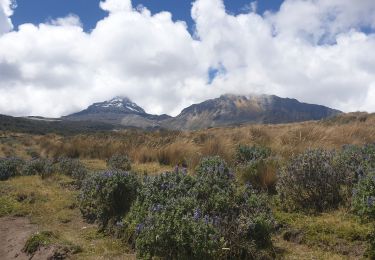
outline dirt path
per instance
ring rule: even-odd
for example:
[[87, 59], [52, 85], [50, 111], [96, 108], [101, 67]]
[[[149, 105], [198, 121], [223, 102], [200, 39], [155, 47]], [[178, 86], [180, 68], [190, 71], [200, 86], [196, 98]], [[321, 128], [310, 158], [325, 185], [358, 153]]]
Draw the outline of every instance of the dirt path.
[[31, 258], [21, 251], [26, 241], [33, 233], [37, 231], [36, 225], [30, 223], [30, 222], [27, 218], [5, 217], [0, 219], [0, 259], [3, 260], [13, 259], [22, 260], [27, 260]]

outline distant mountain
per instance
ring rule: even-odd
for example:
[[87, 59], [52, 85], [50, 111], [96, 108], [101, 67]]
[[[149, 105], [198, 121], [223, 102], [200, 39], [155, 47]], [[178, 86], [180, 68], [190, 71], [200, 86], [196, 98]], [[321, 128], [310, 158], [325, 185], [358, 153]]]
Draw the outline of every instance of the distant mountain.
[[145, 112], [144, 109], [139, 106], [126, 97], [116, 97], [111, 100], [97, 103], [95, 103], [84, 110], [67, 116], [63, 117], [64, 120], [77, 121], [92, 121], [109, 123], [117, 125], [122, 125], [131, 127], [146, 128], [151, 128], [160, 127], [159, 122], [166, 119], [171, 118], [167, 115], [152, 115]]
[[201, 103], [192, 105], [186, 108], [177, 117], [171, 117], [167, 115], [152, 115], [147, 113], [139, 106], [126, 97], [116, 97], [108, 101], [93, 104], [83, 111], [63, 117], [62, 120], [75, 121], [83, 121], [102, 122], [129, 127], [146, 128], [160, 128], [186, 130], [192, 130], [213, 127], [244, 124], [251, 123], [264, 123], [271, 124], [297, 122], [313, 120], [318, 120], [332, 117], [341, 113], [340, 111], [319, 105], [309, 104], [300, 102], [295, 99], [282, 98], [272, 95], [253, 95], [243, 96], [226, 94], [217, 98], [208, 100]]
[[255, 95], [243, 96], [226, 94], [218, 98], [208, 100], [201, 103], [192, 105], [182, 111], [177, 117], [166, 120], [165, 125], [177, 129], [189, 129], [191, 130], [212, 127], [253, 123], [263, 123], [270, 124], [287, 123], [314, 120], [318, 120], [331, 117], [339, 114], [343, 112], [320, 105], [309, 104], [300, 102], [295, 99], [282, 98], [272, 95]]

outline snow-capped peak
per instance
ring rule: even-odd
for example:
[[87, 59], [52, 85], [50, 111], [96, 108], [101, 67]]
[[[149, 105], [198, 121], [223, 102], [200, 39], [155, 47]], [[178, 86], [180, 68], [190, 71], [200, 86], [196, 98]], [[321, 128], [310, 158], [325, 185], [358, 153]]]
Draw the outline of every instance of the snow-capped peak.
[[139, 113], [145, 113], [145, 111], [140, 107], [136, 104], [126, 97], [122, 97], [119, 96], [115, 97], [110, 100], [103, 102], [94, 104], [95, 107], [98, 108], [114, 109], [124, 111]]

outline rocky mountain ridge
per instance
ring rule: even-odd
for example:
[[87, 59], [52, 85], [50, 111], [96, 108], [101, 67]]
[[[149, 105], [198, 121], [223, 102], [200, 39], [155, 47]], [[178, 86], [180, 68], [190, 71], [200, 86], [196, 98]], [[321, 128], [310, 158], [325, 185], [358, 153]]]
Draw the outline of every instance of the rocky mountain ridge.
[[272, 95], [246, 95], [248, 96], [226, 94], [214, 99], [207, 100], [198, 104], [194, 104], [186, 108], [176, 117], [171, 117], [167, 115], [154, 115], [146, 113], [145, 110], [129, 99], [125, 97], [116, 97], [110, 100], [93, 104], [86, 109], [76, 113], [63, 117], [62, 120], [77, 121], [88, 121], [108, 123], [128, 127], [147, 128], [160, 128], [184, 130], [194, 130], [203, 128], [254, 123], [264, 123], [271, 124], [296, 122], [325, 119], [339, 114], [343, 112], [320, 105], [302, 103], [295, 99], [283, 98]]

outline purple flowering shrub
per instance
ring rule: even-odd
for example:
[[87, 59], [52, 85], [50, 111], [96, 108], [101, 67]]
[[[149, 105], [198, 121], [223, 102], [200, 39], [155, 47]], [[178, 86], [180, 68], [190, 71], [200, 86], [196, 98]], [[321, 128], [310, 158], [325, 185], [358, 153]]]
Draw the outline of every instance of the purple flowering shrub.
[[107, 171], [96, 173], [87, 177], [83, 182], [78, 199], [81, 212], [84, 218], [90, 223], [97, 222], [101, 229], [111, 228], [113, 226], [126, 214], [137, 195], [137, 190], [139, 186], [139, 182], [136, 176], [127, 172], [110, 170]]
[[123, 221], [126, 236], [124, 240], [133, 241], [139, 258], [194, 259], [238, 258], [252, 259], [269, 253], [268, 249], [272, 246], [270, 236], [273, 226], [272, 212], [267, 205], [265, 196], [257, 193], [249, 186], [241, 188], [237, 183], [224, 161], [217, 157], [204, 158], [196, 170], [196, 175], [192, 176], [178, 169], [173, 172], [153, 177], [146, 177], [135, 202], [130, 211]]
[[346, 184], [342, 172], [336, 169], [334, 161], [335, 156], [332, 152], [320, 149], [315, 150], [308, 150], [292, 159], [287, 166], [282, 169], [279, 176], [276, 188], [283, 206], [288, 210], [300, 210], [316, 212], [322, 212], [329, 209], [337, 208], [343, 200], [342, 191], [342, 187]]
[[86, 176], [88, 172], [85, 166], [81, 163], [79, 159], [74, 159], [63, 157], [62, 157], [58, 159], [57, 164], [58, 169], [59, 173], [69, 176], [78, 181], [82, 181]]
[[348, 189], [350, 194], [353, 187], [359, 180], [364, 174], [364, 172], [370, 169], [375, 169], [375, 144], [367, 144], [363, 146], [349, 145], [342, 146], [343, 148], [336, 157], [335, 161], [337, 169], [343, 172]]
[[107, 160], [107, 167], [112, 170], [118, 170], [127, 171], [131, 170], [131, 161], [129, 157], [127, 155], [115, 154]]
[[53, 163], [51, 160], [43, 158], [37, 158], [26, 162], [22, 170], [22, 175], [28, 176], [35, 175], [39, 175], [43, 178], [46, 178], [50, 176], [54, 171]]
[[354, 187], [353, 191], [352, 204], [353, 211], [358, 215], [365, 219], [371, 220], [375, 220], [375, 171], [370, 171], [359, 177], [358, 184]]
[[6, 180], [12, 177], [14, 177], [20, 175], [24, 162], [22, 159], [14, 157], [9, 157], [11, 158], [0, 158], [0, 181]]

